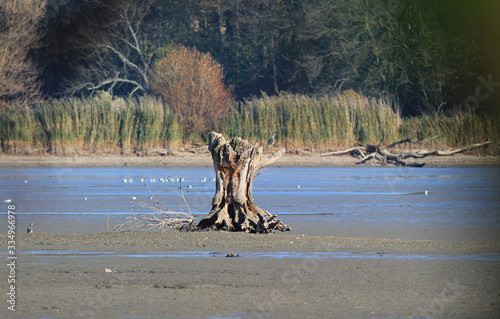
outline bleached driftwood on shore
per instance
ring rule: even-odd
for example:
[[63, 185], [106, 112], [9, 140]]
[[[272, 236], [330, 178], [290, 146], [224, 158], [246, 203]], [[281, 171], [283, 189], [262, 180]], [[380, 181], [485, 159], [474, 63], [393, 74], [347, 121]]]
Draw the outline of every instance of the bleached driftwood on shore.
[[360, 146], [354, 147], [347, 149], [321, 154], [318, 156], [327, 156], [344, 155], [348, 154], [360, 160], [355, 164], [363, 164], [370, 160], [374, 160], [376, 164], [389, 163], [397, 165], [413, 167], [421, 167], [425, 165], [425, 163], [408, 162], [404, 160], [411, 158], [416, 159], [422, 159], [431, 156], [450, 156], [468, 151], [479, 148], [492, 143], [492, 141], [474, 144], [461, 148], [440, 150], [430, 151], [426, 149], [421, 149], [413, 153], [393, 154], [386, 149], [388, 148], [392, 148], [397, 145], [409, 143], [414, 144], [422, 144], [438, 138], [436, 136], [424, 140], [414, 141], [411, 139], [405, 139], [392, 143], [385, 148], [380, 148], [384, 139], [382, 139], [378, 145], [371, 145], [369, 144], [364, 147]]
[[133, 203], [152, 212], [151, 214], [141, 213], [135, 214], [126, 218], [126, 221], [115, 226], [111, 231], [115, 232], [132, 231], [157, 231], [162, 232], [169, 229], [172, 229], [180, 231], [190, 231], [196, 229], [195, 220], [196, 222], [196, 215], [191, 214], [191, 212], [181, 188], [180, 194], [167, 189], [171, 193], [182, 198], [187, 208], [188, 212], [175, 212], [167, 208], [160, 200], [159, 196], [153, 194], [147, 183], [145, 183], [153, 203], [151, 204], [141, 201], [134, 200]]

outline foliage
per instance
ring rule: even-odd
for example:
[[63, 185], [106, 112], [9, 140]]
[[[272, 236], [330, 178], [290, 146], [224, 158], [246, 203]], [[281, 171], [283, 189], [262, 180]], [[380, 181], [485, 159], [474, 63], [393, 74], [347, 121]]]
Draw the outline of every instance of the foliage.
[[320, 146], [339, 147], [351, 146], [356, 143], [377, 143], [384, 135], [389, 139], [398, 138], [398, 130], [401, 120], [397, 113], [392, 110], [391, 105], [384, 100], [367, 98], [348, 90], [347, 92], [332, 97], [326, 96], [319, 98], [314, 98], [302, 95], [283, 93], [279, 96], [269, 96], [264, 94], [262, 98], [256, 98], [242, 102], [233, 111], [222, 123], [220, 129], [228, 136], [240, 136], [245, 139], [256, 140], [264, 142], [273, 132], [277, 133], [278, 142], [288, 147], [301, 146], [309, 146], [316, 147]]
[[1, 126], [0, 139], [3, 153], [30, 153], [35, 152], [68, 155], [84, 153], [107, 153], [118, 154], [130, 151], [147, 152], [155, 148], [164, 147], [178, 143], [182, 137], [175, 116], [160, 99], [149, 97], [125, 100], [121, 98], [113, 98], [107, 93], [103, 92], [89, 99], [67, 98], [39, 103], [35, 107], [19, 106], [2, 109], [0, 113], [0, 122]]
[[[428, 112], [438, 113], [464, 104], [464, 100], [475, 93], [479, 76], [497, 78], [498, 64], [495, 59], [498, 48], [498, 2], [491, 0], [483, 0], [478, 4], [465, 0], [450, 1], [414, 0], [254, 0], [221, 0], [215, 1], [193, 0], [108, 1], [100, 0], [51, 0], [44, 26], [46, 47], [37, 50], [40, 65], [46, 70], [43, 77], [46, 91], [49, 95], [61, 94], [60, 85], [74, 79], [84, 79], [90, 88], [98, 87], [116, 76], [131, 82], [114, 82], [113, 91], [115, 95], [144, 94], [148, 92], [148, 70], [151, 62], [162, 57], [161, 48], [178, 45], [194, 48], [200, 52], [208, 53], [223, 66], [227, 84], [233, 88], [235, 96], [240, 100], [265, 92], [270, 96], [282, 91], [319, 96], [351, 89], [372, 97], [387, 98], [400, 104], [403, 115], [413, 115]], [[498, 103], [498, 93], [485, 100], [478, 107], [494, 109]], [[109, 89], [113, 84], [107, 82], [101, 89]], [[125, 63], [124, 57], [133, 64]]]
[[464, 15], [458, 11], [465, 6], [460, 1], [452, 6], [447, 2], [420, 0], [415, 1], [341, 0], [335, 1], [321, 0], [308, 2], [304, 11], [304, 22], [300, 38], [303, 43], [304, 52], [299, 59], [301, 68], [307, 77], [311, 90], [317, 92], [334, 92], [339, 89], [353, 89], [372, 96], [387, 97], [399, 102], [406, 114], [416, 114], [422, 111], [439, 112], [444, 109], [452, 108], [453, 104], [463, 101], [467, 87], [473, 87], [480, 68], [478, 54], [477, 38], [472, 35], [473, 30], [466, 28], [463, 20], [455, 17]]
[[[289, 148], [348, 148], [358, 144], [378, 144], [383, 138], [385, 144], [408, 138], [419, 140], [437, 136], [431, 142], [450, 147], [460, 147], [491, 140], [498, 144], [500, 140], [500, 122], [496, 117], [468, 112], [456, 112], [448, 114], [428, 114], [404, 118], [384, 99], [368, 98], [349, 90], [341, 94], [316, 98], [304, 95], [285, 93], [275, 96], [264, 95], [260, 98], [248, 99], [239, 103], [214, 124], [214, 128], [227, 136], [236, 136], [265, 145], [272, 133], [277, 133], [275, 144]], [[39, 103], [34, 107], [15, 105], [0, 107], [0, 144], [3, 152], [16, 154], [43, 153], [61, 154], [108, 153], [150, 152], [156, 148], [174, 146], [181, 142], [183, 136], [176, 116], [165, 102], [158, 98], [146, 97], [125, 99], [114, 97], [103, 92], [91, 98], [68, 98]]]
[[234, 101], [232, 94], [225, 86], [223, 80], [223, 72], [220, 64], [213, 60], [210, 55], [201, 53], [193, 49], [188, 49], [184, 47], [178, 47], [171, 50], [169, 54], [155, 64], [151, 73], [151, 83], [153, 92], [161, 97], [178, 116], [185, 137], [189, 139], [197, 138], [199, 134], [214, 126], [215, 122], [226, 112]]
[[283, 93], [278, 96], [269, 96], [264, 94], [261, 98], [248, 99], [240, 103], [223, 120], [218, 129], [228, 136], [240, 136], [245, 139], [256, 141], [263, 145], [273, 132], [277, 132], [277, 144], [290, 148], [297, 147], [320, 148], [324, 147], [335, 148], [347, 148], [357, 144], [377, 144], [383, 139], [387, 143], [416, 136], [421, 139], [437, 136], [440, 143], [450, 147], [459, 147], [488, 140], [499, 141], [500, 135], [498, 118], [473, 113], [459, 112], [447, 115], [426, 114], [419, 116], [403, 118], [386, 99], [367, 98], [352, 91], [347, 91], [341, 94], [316, 98], [302, 95]]
[[[482, 0], [478, 4], [467, 0], [289, 0], [185, 0], [32, 0], [20, 1], [0, 0], [0, 136], [2, 150], [15, 153], [48, 152], [59, 154], [104, 151], [108, 152], [139, 151], [184, 141], [203, 140], [205, 132], [215, 128], [227, 134], [265, 142], [271, 133], [278, 132], [277, 141], [288, 146], [349, 146], [355, 143], [377, 143], [383, 136], [387, 142], [415, 134], [423, 136], [434, 134], [447, 146], [457, 146], [489, 139], [498, 140], [499, 64], [496, 58], [499, 34], [498, 1]], [[27, 106], [39, 98], [41, 85], [48, 102]], [[233, 104], [233, 93], [239, 102]]]

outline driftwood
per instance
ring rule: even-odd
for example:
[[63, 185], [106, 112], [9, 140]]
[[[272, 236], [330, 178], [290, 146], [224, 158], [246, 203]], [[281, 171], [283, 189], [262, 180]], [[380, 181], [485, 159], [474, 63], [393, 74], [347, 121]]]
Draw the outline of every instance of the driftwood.
[[378, 164], [383, 163], [389, 163], [397, 165], [413, 167], [423, 167], [426, 163], [410, 163], [404, 160], [411, 158], [416, 159], [422, 159], [429, 156], [450, 156], [472, 150], [493, 143], [490, 141], [470, 145], [462, 148], [443, 150], [439, 150], [431, 151], [424, 149], [419, 150], [413, 153], [408, 153], [395, 155], [388, 151], [387, 148], [392, 148], [397, 145], [409, 143], [414, 144], [422, 144], [438, 138], [435, 136], [424, 140], [414, 141], [411, 139], [405, 139], [392, 143], [385, 148], [381, 148], [383, 138], [378, 145], [373, 145], [369, 144], [364, 147], [355, 147], [343, 150], [321, 154], [318, 156], [323, 156], [342, 155], [349, 154], [359, 159], [359, 161], [355, 164], [363, 164], [371, 160]]
[[352, 156], [356, 156], [358, 155], [364, 157], [367, 150], [361, 147], [354, 147], [344, 150], [334, 151], [332, 152], [320, 154], [317, 156], [325, 156], [340, 155], [351, 154]]
[[180, 231], [191, 231], [196, 229], [195, 223], [196, 219], [196, 215], [192, 215], [189, 206], [181, 189], [180, 194], [174, 192], [166, 188], [169, 192], [182, 198], [187, 208], [188, 213], [180, 212], [175, 212], [167, 208], [160, 200], [159, 196], [153, 194], [147, 183], [145, 185], [149, 191], [152, 204], [141, 201], [134, 200], [133, 203], [138, 206], [146, 209], [152, 212], [151, 214], [140, 213], [127, 217], [125, 222], [115, 226], [111, 231], [115, 232], [132, 231], [157, 231], [162, 232], [170, 229], [174, 229]]
[[212, 157], [216, 174], [216, 192], [213, 199], [211, 212], [198, 223], [197, 227], [201, 230], [217, 230], [240, 231], [255, 233], [267, 233], [274, 230], [287, 231], [291, 229], [267, 211], [256, 206], [252, 195], [253, 181], [261, 170], [278, 159], [286, 151], [282, 149], [269, 158], [263, 158], [263, 147], [257, 144], [252, 144], [238, 137], [227, 141], [222, 134], [211, 132], [209, 136], [209, 147]]

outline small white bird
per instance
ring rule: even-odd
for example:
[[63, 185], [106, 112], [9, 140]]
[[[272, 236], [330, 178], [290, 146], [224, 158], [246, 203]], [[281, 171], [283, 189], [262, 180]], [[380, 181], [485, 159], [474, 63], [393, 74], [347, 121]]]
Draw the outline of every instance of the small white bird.
[[31, 223], [30, 223], [27, 229], [27, 233], [33, 233], [33, 225], [35, 224]]
[[134, 196], [134, 197], [131, 198], [134, 200], [138, 199]]
[[87, 201], [88, 200], [87, 197], [84, 197], [84, 200]]
[[24, 183], [27, 183], [29, 181], [25, 180], [24, 179]]
[[297, 187], [299, 190], [301, 186], [299, 185], [297, 185]]
[[192, 187], [192, 185], [190, 185], [187, 187], [191, 189]]
[[13, 200], [10, 199], [8, 199], [3, 201], [6, 203], [9, 203]]
[[427, 190], [423, 193], [426, 195], [428, 195], [428, 191]]
[[127, 183], [129, 181], [127, 179], [123, 179], [123, 183]]

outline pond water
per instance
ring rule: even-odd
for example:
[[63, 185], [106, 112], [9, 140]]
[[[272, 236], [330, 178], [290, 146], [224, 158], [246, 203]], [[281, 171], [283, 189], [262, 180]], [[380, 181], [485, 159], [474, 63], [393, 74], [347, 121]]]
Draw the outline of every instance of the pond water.
[[[271, 167], [263, 170], [254, 183], [254, 197], [257, 205], [278, 216], [282, 221], [292, 227], [293, 234], [324, 235], [340, 237], [357, 237], [444, 240], [500, 240], [500, 168], [379, 168], [375, 167], [331, 168], [287, 168]], [[146, 180], [153, 194], [160, 196], [160, 200], [171, 210], [188, 212], [182, 198], [165, 189], [166, 183], [171, 191], [180, 192], [178, 178], [183, 178], [182, 188], [190, 210], [200, 218], [210, 210], [215, 187], [213, 168], [122, 168], [36, 168], [0, 169], [0, 203], [4, 206], [0, 223], [0, 232], [7, 231], [7, 200], [16, 205], [18, 227], [27, 227], [31, 221], [36, 232], [65, 233], [90, 233], [105, 232], [107, 228], [125, 220], [126, 216], [136, 213], [147, 212], [132, 203], [134, 197], [139, 201], [150, 202], [151, 195], [141, 179]]]

